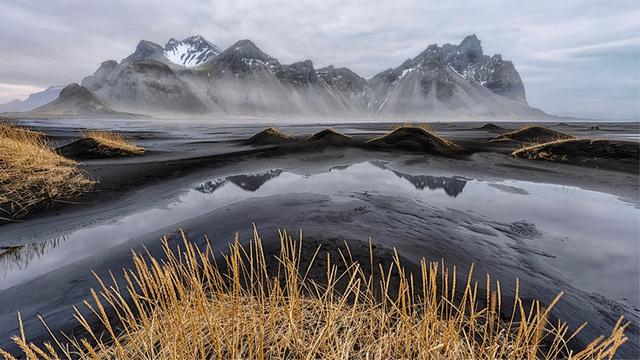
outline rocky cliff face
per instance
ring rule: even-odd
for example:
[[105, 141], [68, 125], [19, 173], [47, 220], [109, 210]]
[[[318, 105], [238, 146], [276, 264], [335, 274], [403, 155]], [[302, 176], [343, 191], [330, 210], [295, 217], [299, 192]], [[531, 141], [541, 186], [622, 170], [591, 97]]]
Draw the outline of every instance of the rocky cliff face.
[[[180, 42], [171, 39], [165, 47], [145, 41], [140, 42], [134, 53], [119, 63], [112, 60], [102, 64], [95, 74], [84, 79], [82, 84], [99, 97], [120, 108], [147, 112], [168, 111], [179, 113], [268, 114], [330, 116], [421, 116], [434, 115], [452, 117], [540, 117], [546, 114], [527, 105], [522, 82], [513, 64], [497, 54], [491, 57], [484, 55], [479, 41], [474, 34], [466, 38], [458, 45], [431, 45], [416, 57], [366, 80], [347, 68], [336, 68], [332, 66], [316, 69], [310, 60], [289, 64], [282, 64], [275, 58], [265, 53], [249, 40], [241, 40], [221, 52], [201, 37], [189, 37], [189, 51], [171, 61], [165, 54], [181, 47]], [[182, 64], [175, 64], [177, 58]]]
[[104, 62], [96, 72], [82, 81], [82, 85], [94, 93], [100, 98], [120, 109], [133, 112], [140, 111], [151, 112], [202, 113], [208, 110], [186, 82], [176, 75], [175, 71], [165, 64], [155, 60], [146, 60], [134, 61], [128, 60], [118, 64], [113, 61]]
[[374, 112], [388, 117], [398, 114], [407, 115], [430, 114], [447, 117], [481, 116], [486, 117], [540, 117], [545, 115], [542, 111], [529, 107], [524, 96], [524, 87], [512, 64], [502, 61], [499, 55], [490, 58], [482, 53], [480, 43], [475, 36], [469, 36], [458, 46], [448, 44], [442, 47], [430, 44], [427, 49], [414, 58], [406, 61], [396, 68], [386, 70], [373, 77], [369, 82], [372, 93], [369, 108]]
[[469, 35], [458, 45], [445, 44], [440, 50], [447, 63], [452, 66], [455, 70], [469, 80], [477, 82], [499, 95], [521, 102], [526, 103], [526, 97], [523, 83], [512, 62], [503, 60], [501, 55], [497, 54], [492, 56], [484, 55], [482, 49], [480, 40], [474, 35]]

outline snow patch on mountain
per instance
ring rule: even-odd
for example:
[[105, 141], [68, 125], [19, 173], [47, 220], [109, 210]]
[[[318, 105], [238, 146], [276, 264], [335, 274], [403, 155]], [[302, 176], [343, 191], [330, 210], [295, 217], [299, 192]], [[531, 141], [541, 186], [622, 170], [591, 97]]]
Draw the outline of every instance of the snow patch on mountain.
[[172, 39], [165, 45], [164, 56], [173, 63], [187, 67], [195, 67], [207, 62], [220, 53], [221, 51], [218, 47], [210, 43], [201, 36], [197, 35], [179, 41]]

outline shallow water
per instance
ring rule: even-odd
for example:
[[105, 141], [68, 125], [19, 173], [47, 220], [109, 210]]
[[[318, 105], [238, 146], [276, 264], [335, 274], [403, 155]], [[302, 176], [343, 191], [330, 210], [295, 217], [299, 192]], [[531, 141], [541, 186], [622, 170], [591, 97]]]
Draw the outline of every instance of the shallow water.
[[[522, 236], [527, 247], [533, 249], [532, 254], [559, 271], [569, 284], [582, 290], [599, 293], [637, 308], [639, 303], [639, 263], [640, 211], [636, 204], [625, 203], [611, 195], [571, 187], [511, 180], [486, 182], [454, 176], [432, 176], [425, 174], [411, 174], [391, 169], [383, 162], [365, 162], [351, 165], [336, 166], [325, 172], [301, 175], [277, 169], [254, 174], [236, 175], [206, 181], [168, 196], [164, 205], [135, 212], [117, 220], [85, 226], [54, 239], [42, 239], [37, 236], [23, 240], [31, 245], [0, 250], [0, 290], [11, 287], [83, 258], [91, 256], [154, 230], [169, 227], [178, 228], [182, 222], [197, 216], [250, 198], [309, 193], [330, 196], [332, 200], [338, 202], [351, 200], [354, 194], [372, 196], [383, 195], [415, 201], [426, 206], [463, 211], [494, 221], [509, 223], [527, 223], [535, 225], [535, 233]], [[493, 229], [483, 222], [471, 229], [475, 234], [490, 237], [495, 236]]]

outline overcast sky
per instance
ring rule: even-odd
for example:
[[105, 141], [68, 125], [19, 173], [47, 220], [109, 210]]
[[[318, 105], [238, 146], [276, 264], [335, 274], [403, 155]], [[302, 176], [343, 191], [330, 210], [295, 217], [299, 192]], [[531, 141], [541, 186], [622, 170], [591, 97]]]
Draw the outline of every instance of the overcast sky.
[[529, 103], [551, 114], [597, 118], [640, 118], [640, 2], [636, 0], [595, 1], [587, 0], [522, 1], [504, 0], [464, 0], [460, 1], [404, 0], [365, 1], [361, 0], [225, 0], [193, 0], [189, 1], [133, 0], [88, 1], [84, 0], [0, 0], [0, 104], [15, 98], [23, 99], [30, 93], [49, 86], [81, 81], [83, 77], [94, 72], [102, 61], [109, 59], [121, 60], [133, 51], [138, 41], [144, 39], [164, 44], [171, 37], [179, 39], [198, 33], [223, 49], [240, 39], [251, 38], [263, 51], [285, 63], [311, 58], [317, 67], [331, 64], [348, 67], [367, 78], [416, 55], [432, 43], [459, 43], [466, 34], [478, 34], [486, 54], [501, 53], [504, 58], [512, 60], [523, 78]]

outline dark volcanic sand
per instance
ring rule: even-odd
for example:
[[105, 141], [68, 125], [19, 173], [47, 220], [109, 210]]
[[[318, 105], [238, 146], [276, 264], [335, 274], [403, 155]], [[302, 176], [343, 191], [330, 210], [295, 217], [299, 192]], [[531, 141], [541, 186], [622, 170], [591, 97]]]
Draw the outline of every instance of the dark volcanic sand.
[[[169, 121], [135, 121], [102, 123], [73, 121], [61, 123], [36, 122], [61, 146], [78, 137], [77, 126], [123, 129], [150, 152], [143, 157], [85, 161], [83, 166], [91, 176], [99, 180], [98, 191], [78, 200], [81, 204], [55, 204], [48, 210], [32, 214], [20, 223], [0, 225], [0, 252], [0, 346], [15, 350], [8, 342], [10, 336], [17, 333], [15, 310], [21, 310], [29, 338], [36, 340], [46, 334], [34, 315], [41, 313], [53, 329], [71, 331], [74, 325], [71, 307], [88, 297], [88, 287], [97, 286], [89, 271], [105, 274], [130, 265], [129, 250], [144, 244], [154, 255], [160, 252], [159, 237], [184, 228], [192, 241], [201, 241], [205, 232], [219, 249], [224, 249], [237, 230], [245, 241], [250, 236], [251, 224], [255, 223], [265, 240], [274, 240], [278, 227], [285, 227], [293, 233], [302, 228], [306, 237], [326, 244], [336, 239], [363, 242], [369, 237], [382, 250], [395, 246], [407, 262], [417, 262], [422, 256], [434, 261], [444, 257], [449, 264], [465, 270], [474, 261], [480, 281], [486, 272], [501, 282], [504, 294], [508, 294], [519, 277], [525, 296], [548, 302], [560, 291], [567, 292], [554, 314], [574, 326], [589, 321], [579, 340], [583, 342], [607, 333], [621, 314], [634, 323], [629, 331], [630, 341], [618, 355], [622, 358], [638, 357], [638, 299], [625, 301], [576, 283], [550, 262], [559, 254], [543, 253], [537, 244], [548, 240], [534, 223], [499, 220], [473, 210], [455, 209], [413, 198], [366, 191], [367, 178], [362, 178], [363, 190], [346, 193], [338, 198], [310, 189], [306, 192], [287, 193], [286, 189], [254, 198], [249, 193], [286, 179], [283, 171], [298, 175], [319, 174], [346, 169], [348, 165], [366, 162], [381, 163], [398, 177], [454, 199], [461, 191], [460, 200], [475, 187], [487, 182], [491, 188], [510, 196], [526, 196], [531, 191], [503, 181], [507, 179], [537, 183], [557, 184], [610, 194], [638, 208], [638, 174], [511, 158], [507, 155], [512, 148], [507, 145], [488, 142], [496, 133], [477, 129], [478, 123], [446, 123], [432, 125], [438, 134], [455, 141], [472, 154], [459, 158], [449, 158], [406, 152], [369, 151], [351, 148], [326, 148], [284, 154], [271, 146], [253, 147], [242, 145], [242, 141], [266, 127], [262, 125], [240, 126], [194, 122], [187, 125]], [[390, 124], [280, 125], [279, 130], [302, 138], [328, 127], [357, 138], [378, 136], [389, 130]], [[573, 135], [631, 139], [638, 139], [638, 124], [599, 123], [600, 130], [589, 130], [590, 124], [570, 123], [566, 126], [550, 127]], [[154, 218], [148, 214], [175, 206], [176, 200], [190, 201], [189, 189], [199, 189], [224, 202], [218, 206], [169, 218]], [[222, 179], [249, 192], [247, 196], [226, 198], [216, 191], [225, 184], [213, 179]], [[637, 283], [638, 273], [637, 269], [620, 281]], [[126, 233], [111, 230], [119, 222], [125, 222]], [[522, 124], [497, 123], [509, 131]], [[473, 179], [481, 184], [468, 183], [464, 190], [464, 179]], [[620, 222], [619, 227], [637, 226]], [[426, 178], [417, 175], [426, 173], [434, 175]], [[575, 251], [589, 251], [578, 246]], [[607, 272], [606, 262], [600, 271]]]

